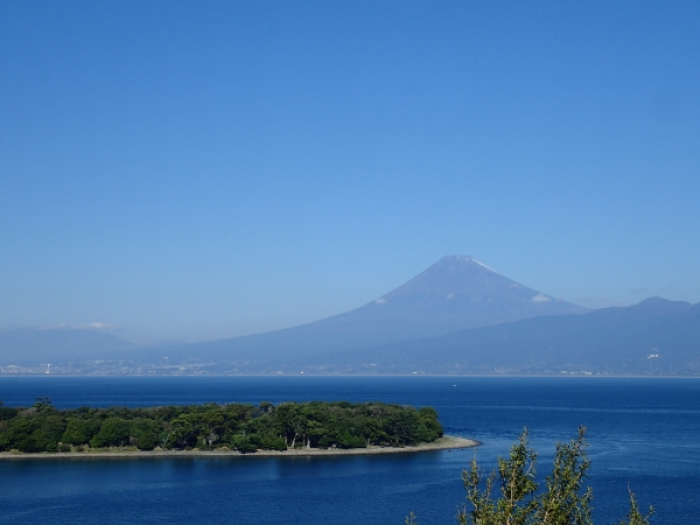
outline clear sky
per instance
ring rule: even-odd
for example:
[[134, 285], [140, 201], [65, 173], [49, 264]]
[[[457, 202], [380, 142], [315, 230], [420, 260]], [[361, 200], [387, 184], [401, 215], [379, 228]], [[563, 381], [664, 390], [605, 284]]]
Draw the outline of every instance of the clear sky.
[[633, 304], [651, 295], [700, 303], [700, 2], [561, 2], [359, 2], [179, 2], [175, 1], [29, 2], [0, 1], [0, 328], [101, 324], [135, 342], [213, 339], [291, 326], [355, 308], [396, 287], [447, 254], [471, 255], [507, 276], [536, 290], [590, 307]]

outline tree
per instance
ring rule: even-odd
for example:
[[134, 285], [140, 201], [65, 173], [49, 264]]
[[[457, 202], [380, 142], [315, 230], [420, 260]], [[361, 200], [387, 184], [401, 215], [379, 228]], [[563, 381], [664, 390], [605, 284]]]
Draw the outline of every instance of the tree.
[[[463, 506], [457, 516], [459, 525], [593, 525], [590, 502], [593, 496], [590, 487], [584, 488], [583, 481], [590, 463], [584, 451], [589, 444], [585, 440], [585, 428], [581, 426], [577, 438], [568, 443], [557, 443], [552, 473], [546, 478], [543, 491], [536, 480], [536, 465], [538, 454], [529, 446], [526, 429], [511, 449], [508, 459], [498, 458], [498, 469], [484, 478], [475, 458], [469, 468], [461, 473], [466, 492], [467, 504]], [[620, 525], [648, 525], [653, 509], [646, 515], [642, 514], [633, 494], [630, 490], [630, 510], [626, 520], [621, 520]], [[415, 516], [412, 512], [405, 522], [416, 524]], [[498, 490], [497, 498], [493, 495]]]
[[91, 420], [73, 419], [68, 422], [67, 427], [61, 439], [62, 443], [67, 443], [75, 445], [81, 445], [89, 443], [92, 438], [100, 429], [100, 420]]
[[91, 438], [90, 443], [91, 448], [97, 448], [115, 446], [123, 446], [129, 443], [129, 439], [131, 432], [131, 422], [118, 418], [107, 418], [102, 423], [98, 432]]
[[257, 447], [253, 444], [247, 436], [240, 434], [234, 436], [231, 442], [232, 445], [235, 449], [244, 454], [249, 453], [253, 453], [257, 451]]

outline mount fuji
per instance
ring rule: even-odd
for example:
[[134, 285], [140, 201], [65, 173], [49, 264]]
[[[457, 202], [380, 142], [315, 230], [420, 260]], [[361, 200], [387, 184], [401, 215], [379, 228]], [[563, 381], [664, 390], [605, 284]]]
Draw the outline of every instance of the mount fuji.
[[300, 326], [259, 334], [215, 341], [182, 345], [168, 349], [169, 359], [187, 362], [209, 360], [275, 362], [399, 342], [418, 338], [439, 336], [465, 329], [488, 326], [545, 315], [584, 314], [587, 309], [550, 296], [520, 284], [498, 273], [472, 257], [451, 255], [445, 257], [403, 285], [354, 310]]

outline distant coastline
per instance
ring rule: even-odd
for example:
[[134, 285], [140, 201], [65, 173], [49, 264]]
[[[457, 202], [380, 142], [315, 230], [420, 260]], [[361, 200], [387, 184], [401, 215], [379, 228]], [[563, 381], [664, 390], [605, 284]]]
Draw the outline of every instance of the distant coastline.
[[268, 450], [259, 450], [253, 453], [244, 454], [238, 451], [227, 449], [205, 450], [163, 450], [143, 451], [130, 447], [81, 452], [52, 452], [26, 453], [13, 451], [7, 452], [0, 452], [0, 460], [81, 459], [99, 459], [103, 458], [116, 459], [175, 458], [246, 457], [322, 457], [356, 455], [366, 455], [408, 453], [416, 453], [440, 450], [471, 448], [479, 446], [482, 442], [455, 436], [444, 436], [431, 443], [423, 443], [415, 446], [391, 447], [372, 446], [365, 448], [342, 449], [338, 448], [297, 448], [284, 451]]
[[215, 378], [226, 377], [230, 378], [251, 377], [438, 377], [457, 378], [480, 377], [541, 377], [608, 378], [700, 378], [700, 371], [684, 373], [660, 372], [649, 373], [633, 372], [598, 372], [576, 371], [544, 372], [478, 372], [468, 371], [443, 373], [437, 372], [369, 372], [365, 371], [351, 372], [346, 371], [330, 372], [307, 371], [299, 372], [294, 371], [280, 372], [222, 372], [134, 373], [126, 373], [121, 371], [89, 372], [68, 372], [53, 370], [48, 374], [44, 368], [25, 368], [20, 371], [8, 371], [0, 367], [0, 381], [4, 378], [33, 378], [37, 377], [50, 378], [189, 378]]

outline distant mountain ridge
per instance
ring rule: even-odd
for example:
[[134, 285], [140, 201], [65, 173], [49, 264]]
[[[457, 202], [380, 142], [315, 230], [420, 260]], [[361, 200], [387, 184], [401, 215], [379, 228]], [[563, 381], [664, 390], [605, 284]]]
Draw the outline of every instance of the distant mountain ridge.
[[304, 325], [260, 334], [209, 342], [184, 345], [169, 349], [170, 355], [182, 359], [241, 359], [285, 361], [347, 349], [359, 349], [422, 337], [443, 335], [454, 331], [545, 315], [580, 314], [590, 310], [555, 298], [522, 285], [496, 272], [474, 258], [467, 256], [446, 256], [423, 272], [403, 285], [357, 309]]
[[19, 328], [0, 333], [0, 366], [6, 366], [14, 364], [29, 364], [50, 363], [66, 361], [116, 358], [134, 351], [137, 345], [110, 334], [95, 330], [62, 328], [46, 329]]
[[[700, 375], [700, 304], [651, 298], [633, 306], [588, 310], [517, 283], [469, 256], [447, 256], [399, 287], [354, 310], [300, 326], [255, 335], [191, 344], [138, 346], [102, 331], [66, 329], [44, 330], [20, 329], [0, 333], [0, 373], [35, 373], [51, 362], [56, 373], [120, 374], [321, 372], [325, 373], [554, 374], [558, 373]], [[32, 365], [24, 369], [15, 365]]]
[[579, 315], [546, 316], [455, 332], [441, 337], [418, 339], [375, 348], [361, 352], [338, 354], [330, 357], [338, 369], [351, 368], [356, 371], [381, 370], [388, 373], [420, 370], [429, 373], [546, 373], [577, 372], [624, 374], [671, 374], [692, 375], [700, 373], [700, 304], [651, 298], [633, 306], [606, 308]]

